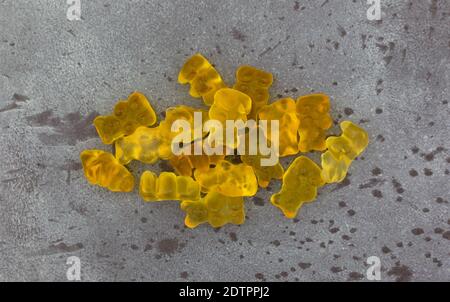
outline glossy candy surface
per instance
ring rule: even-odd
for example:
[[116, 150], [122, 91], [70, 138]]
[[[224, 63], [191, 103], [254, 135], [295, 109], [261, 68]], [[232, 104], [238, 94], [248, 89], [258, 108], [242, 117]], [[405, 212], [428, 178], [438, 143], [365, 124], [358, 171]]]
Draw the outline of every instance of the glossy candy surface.
[[300, 152], [321, 151], [325, 150], [326, 130], [332, 126], [332, 120], [329, 114], [330, 106], [329, 97], [323, 94], [313, 94], [299, 97], [296, 103], [296, 110], [300, 123], [298, 128], [298, 132], [300, 137], [298, 147]]
[[203, 223], [207, 223], [216, 228], [229, 223], [239, 225], [244, 223], [245, 219], [244, 201], [242, 197], [233, 197], [225, 196], [217, 192], [210, 192], [202, 199], [195, 201], [183, 201], [181, 204], [181, 209], [186, 212], [185, 225], [190, 228], [194, 228]]
[[139, 92], [135, 92], [130, 95], [126, 101], [120, 101], [115, 105], [113, 114], [108, 116], [99, 116], [95, 118], [94, 125], [101, 139], [104, 144], [111, 144], [116, 140], [124, 136], [132, 134], [139, 126], [151, 126], [156, 123], [156, 114], [145, 96]]
[[317, 195], [317, 189], [323, 185], [324, 183], [321, 177], [321, 169], [310, 159], [304, 156], [300, 156], [294, 160], [287, 170], [283, 177], [283, 183], [280, 192], [272, 195], [271, 200], [272, 204], [279, 208], [287, 218], [295, 218], [300, 208], [304, 203], [313, 201]]
[[187, 176], [178, 176], [171, 172], [163, 172], [158, 176], [150, 171], [146, 171], [141, 175], [139, 191], [141, 197], [146, 201], [178, 200], [196, 200], [200, 199], [200, 186], [195, 180]]
[[248, 95], [252, 100], [252, 107], [251, 111], [248, 115], [248, 119], [255, 119], [256, 121], [258, 111], [262, 106], [267, 105], [269, 98], [269, 89], [273, 82], [273, 77], [271, 73], [253, 67], [251, 66], [245, 65], [238, 68], [236, 72], [236, 82], [233, 88], [242, 92]]
[[122, 165], [116, 160], [112, 154], [99, 150], [85, 150], [81, 153], [80, 157], [85, 176], [89, 183], [103, 187], [115, 192], [129, 192], [133, 190], [134, 184], [134, 176]]
[[330, 137], [326, 139], [326, 146], [328, 150], [322, 154], [321, 159], [322, 171], [321, 175], [323, 180], [327, 183], [339, 182], [343, 181], [352, 162], [356, 157], [362, 153], [369, 143], [368, 133], [363, 129], [349, 121], [343, 121], [340, 125], [342, 132], [341, 136], [337, 137]]
[[188, 59], [183, 66], [178, 76], [178, 82], [181, 84], [191, 84], [189, 94], [193, 97], [197, 98], [202, 97], [205, 104], [210, 106], [214, 101], [214, 95], [217, 90], [226, 86], [221, 77], [214, 67], [210, 64], [208, 60], [200, 54], [196, 54]]

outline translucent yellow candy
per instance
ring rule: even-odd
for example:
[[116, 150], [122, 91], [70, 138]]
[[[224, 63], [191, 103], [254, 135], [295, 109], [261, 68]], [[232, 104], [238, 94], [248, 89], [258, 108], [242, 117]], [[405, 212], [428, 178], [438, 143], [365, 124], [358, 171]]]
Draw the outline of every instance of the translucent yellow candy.
[[300, 152], [309, 152], [313, 150], [322, 151], [326, 149], [325, 143], [326, 135], [326, 130], [332, 126], [332, 120], [329, 114], [330, 106], [329, 96], [322, 94], [311, 94], [313, 95], [308, 95], [298, 98], [296, 105], [297, 114], [300, 122], [298, 130], [300, 137], [300, 139], [298, 147]]
[[216, 166], [210, 169], [206, 172], [202, 172], [197, 169], [194, 173], [194, 178], [200, 183], [202, 192], [208, 192], [215, 191], [229, 197], [248, 196], [252, 196], [256, 194], [258, 186], [256, 177], [252, 167], [244, 164], [239, 164], [235, 165], [227, 161], [223, 160], [218, 162]]
[[217, 90], [226, 86], [221, 77], [214, 67], [209, 63], [207, 59], [200, 54], [196, 54], [187, 60], [181, 70], [178, 76], [178, 82], [181, 84], [185, 84], [189, 83], [191, 85], [189, 92], [191, 96], [197, 98], [202, 97], [205, 104], [212, 105], [214, 99], [214, 95]]
[[258, 113], [259, 120], [267, 120], [267, 133], [265, 133], [266, 137], [270, 139], [272, 136], [271, 132], [270, 121], [275, 120], [279, 120], [279, 149], [280, 157], [296, 154], [298, 153], [298, 137], [297, 133], [299, 125], [299, 120], [296, 114], [296, 105], [294, 100], [290, 98], [283, 98], [271, 104], [263, 106]]
[[94, 121], [94, 125], [98, 133], [104, 144], [112, 144], [113, 142], [121, 137], [132, 134], [138, 126], [150, 126], [156, 123], [156, 114], [145, 96], [139, 92], [135, 92], [129, 96], [127, 101], [119, 101], [115, 106], [113, 114], [108, 116], [98, 116]]
[[192, 176], [193, 170], [199, 170], [199, 172], [203, 173], [208, 171], [212, 165], [216, 165], [218, 161], [225, 159], [225, 155], [207, 155], [203, 153], [200, 155], [194, 155], [194, 145], [201, 145], [199, 146], [201, 149], [202, 141], [196, 141], [191, 144], [191, 153], [188, 155], [184, 155], [174, 156], [170, 158], [169, 163], [179, 175]]
[[252, 100], [252, 107], [251, 111], [248, 116], [249, 119], [255, 119], [256, 121], [258, 111], [262, 106], [267, 105], [269, 98], [269, 88], [273, 82], [273, 78], [272, 74], [262, 70], [249, 66], [244, 65], [238, 68], [236, 72], [236, 82], [233, 88], [242, 92], [248, 95]]
[[289, 167], [283, 177], [283, 184], [280, 192], [271, 196], [271, 200], [272, 204], [281, 209], [281, 210], [287, 218], [294, 218], [298, 212], [303, 203], [313, 201], [316, 197], [318, 187], [321, 187], [324, 183], [321, 177], [321, 169], [310, 159], [304, 156], [300, 156], [294, 160], [294, 161]]
[[252, 167], [257, 178], [259, 186], [262, 188], [266, 188], [269, 184], [272, 179], [282, 179], [284, 172], [282, 165], [278, 162], [275, 166], [261, 166], [261, 159], [265, 157], [261, 155], [241, 155], [240, 157], [243, 163]]
[[210, 108], [209, 113], [209, 118], [214, 119], [220, 121], [224, 125], [226, 125], [226, 120], [238, 120], [247, 121], [247, 115], [250, 113], [252, 105], [252, 101], [249, 96], [237, 90], [229, 88], [222, 88], [216, 92], [214, 98], [214, 102]]
[[127, 164], [132, 160], [138, 160], [145, 163], [151, 164], [155, 163], [158, 159], [168, 159], [172, 156], [171, 145], [171, 141], [160, 135], [159, 128], [138, 127], [133, 134], [122, 138], [116, 141], [115, 145], [116, 157], [121, 164]]
[[134, 177], [127, 169], [116, 160], [112, 154], [99, 150], [86, 150], [81, 153], [80, 157], [85, 175], [89, 183], [103, 187], [115, 192], [129, 192], [133, 190], [134, 184]]
[[[202, 116], [203, 122], [207, 120], [207, 112], [203, 110], [181, 105], [182, 106], [173, 107], [166, 110], [166, 118], [155, 128], [140, 127], [132, 134], [117, 140], [115, 144], [116, 150], [116, 157], [122, 164], [126, 164], [133, 160], [137, 160], [150, 164], [154, 163], [159, 159], [170, 159], [173, 155], [171, 147], [172, 141], [175, 136], [179, 134], [181, 130], [173, 132], [171, 130], [172, 124], [177, 120], [184, 120], [189, 123], [191, 131], [191, 139], [194, 140], [195, 129], [203, 127], [201, 122], [199, 126], [194, 123], [194, 113], [199, 112]], [[200, 128], [200, 136], [205, 135]]]
[[322, 175], [322, 179], [327, 183], [341, 182], [347, 174], [348, 169], [353, 160], [364, 151], [368, 144], [369, 140], [367, 132], [363, 129], [349, 121], [343, 121], [340, 125], [342, 131], [342, 135], [338, 137], [330, 137], [326, 139], [326, 147], [329, 149], [321, 155]]
[[145, 171], [141, 176], [139, 189], [140, 195], [145, 201], [179, 200], [196, 200], [200, 199], [200, 187], [198, 183], [190, 177], [184, 176], [177, 176], [171, 172], [162, 172], [159, 177], [150, 171]]
[[185, 225], [190, 228], [194, 228], [200, 224], [208, 222], [212, 226], [217, 228], [229, 223], [239, 225], [244, 223], [245, 219], [244, 201], [242, 197], [229, 197], [213, 191], [209, 193], [202, 199], [194, 201], [182, 201], [181, 206], [182, 210], [186, 212]]
[[[177, 106], [166, 109], [165, 120], [161, 121], [158, 127], [160, 131], [160, 135], [164, 137], [166, 140], [170, 141], [177, 135], [181, 132], [181, 130], [173, 132], [171, 130], [173, 123], [178, 120], [183, 120], [188, 122], [190, 126], [191, 132], [191, 142], [195, 139], [200, 139], [208, 133], [203, 132], [203, 125], [208, 119], [208, 112], [202, 109], [198, 109], [182, 105]], [[196, 124], [194, 121], [194, 116], [197, 111], [201, 117], [202, 122]], [[197, 129], [200, 134], [200, 137], [195, 138], [194, 135]]]

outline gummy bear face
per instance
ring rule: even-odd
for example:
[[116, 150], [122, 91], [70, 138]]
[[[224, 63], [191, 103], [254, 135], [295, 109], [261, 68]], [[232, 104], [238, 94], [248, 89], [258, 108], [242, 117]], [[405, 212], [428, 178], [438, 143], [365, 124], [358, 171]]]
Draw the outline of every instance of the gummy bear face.
[[140, 126], [150, 126], [156, 123], [156, 114], [145, 96], [140, 93], [136, 92], [129, 96], [127, 101], [119, 101], [116, 105], [114, 109], [113, 115], [107, 116], [98, 116], [94, 121], [94, 125], [100, 137], [105, 144], [111, 144], [116, 140], [126, 135], [130, 135]]
[[237, 90], [229, 88], [223, 88], [218, 90], [215, 94], [214, 99], [214, 103], [211, 107], [209, 111], [209, 115], [210, 119], [216, 119], [225, 124], [226, 120], [241, 120], [246, 121], [252, 105], [250, 97], [243, 93]]
[[196, 54], [186, 61], [179, 74], [178, 81], [182, 84], [184, 84], [190, 82], [195, 79], [195, 77], [211, 67], [212, 67], [210, 63], [200, 54]]
[[272, 86], [273, 78], [272, 74], [255, 68], [250, 66], [242, 66], [237, 70], [236, 75], [237, 81], [252, 86], [259, 86], [265, 88]]
[[179, 83], [184, 84], [189, 83], [191, 84], [189, 92], [191, 96], [197, 98], [202, 97], [206, 105], [212, 105], [214, 94], [218, 89], [225, 87], [225, 85], [219, 74], [211, 64], [200, 54], [197, 54], [186, 61], [179, 74], [178, 79]]

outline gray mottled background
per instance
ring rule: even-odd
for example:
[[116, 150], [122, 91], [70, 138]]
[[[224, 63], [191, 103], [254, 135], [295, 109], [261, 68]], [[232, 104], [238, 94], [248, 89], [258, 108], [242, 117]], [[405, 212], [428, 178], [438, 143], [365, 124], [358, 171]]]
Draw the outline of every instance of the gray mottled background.
[[[326, 281], [365, 280], [368, 256], [379, 256], [382, 266], [382, 281], [450, 281], [449, 153], [450, 47], [450, 0], [382, 0], [382, 21], [367, 21], [365, 0], [256, 1], [82, 1], [82, 21], [70, 21], [66, 19], [67, 1], [0, 0], [0, 280], [66, 280], [67, 256], [80, 256], [83, 280], [124, 280], [231, 281], [244, 280], [295, 281], [315, 280]], [[241, 64], [250, 64], [272, 72], [276, 80], [271, 90], [272, 99], [283, 96], [295, 97], [317, 90], [332, 96], [332, 113], [337, 122], [348, 119], [361, 124], [370, 133], [371, 143], [365, 153], [351, 167], [349, 176], [343, 184], [323, 187], [316, 202], [304, 206], [295, 220], [287, 220], [269, 202], [270, 195], [279, 189], [279, 181], [246, 202], [248, 220], [241, 226], [226, 226], [217, 231], [205, 225], [193, 230], [186, 229], [183, 224], [184, 215], [175, 201], [144, 205], [137, 193], [117, 194], [87, 184], [81, 169], [78, 153], [87, 148], [112, 149], [102, 145], [91, 123], [96, 114], [108, 114], [117, 100], [136, 90], [146, 93], [160, 117], [165, 109], [176, 104], [201, 105], [201, 101], [188, 97], [188, 87], [177, 84], [177, 74], [185, 58], [199, 51], [211, 60], [229, 84], [233, 83], [235, 69]], [[148, 168], [158, 172], [169, 167], [162, 163]], [[137, 175], [140, 165], [132, 163], [131, 168]], [[286, 166], [292, 158], [282, 161]]]

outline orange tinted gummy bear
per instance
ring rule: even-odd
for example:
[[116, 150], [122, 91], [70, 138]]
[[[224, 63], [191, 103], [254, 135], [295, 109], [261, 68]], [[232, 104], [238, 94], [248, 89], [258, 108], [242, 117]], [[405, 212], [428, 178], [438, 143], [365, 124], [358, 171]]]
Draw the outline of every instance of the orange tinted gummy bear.
[[238, 90], [248, 95], [252, 100], [252, 107], [251, 111], [248, 116], [251, 119], [255, 119], [256, 121], [258, 111], [262, 106], [267, 105], [269, 98], [269, 88], [273, 82], [273, 77], [271, 73], [249, 66], [245, 65], [238, 68], [236, 72], [236, 82], [233, 88]]
[[294, 218], [298, 212], [303, 203], [313, 201], [317, 195], [317, 188], [322, 186], [324, 182], [321, 178], [321, 169], [310, 159], [304, 156], [300, 156], [294, 160], [294, 161], [289, 167], [283, 177], [283, 184], [280, 192], [271, 196], [271, 200], [272, 204], [281, 209], [281, 210], [287, 218]]
[[308, 152], [312, 150], [321, 151], [325, 150], [326, 130], [332, 126], [332, 120], [329, 114], [330, 106], [329, 96], [322, 94], [313, 94], [304, 96], [298, 98], [296, 105], [297, 112], [300, 122], [298, 130], [300, 138], [298, 148], [300, 152]]
[[205, 104], [212, 105], [214, 99], [214, 95], [217, 90], [226, 86], [221, 77], [214, 67], [209, 63], [207, 59], [200, 54], [196, 54], [188, 59], [183, 66], [178, 76], [178, 82], [181, 84], [189, 83], [191, 85], [189, 92], [191, 96], [197, 98], [202, 97]]
[[200, 187], [198, 183], [190, 177], [184, 176], [177, 176], [171, 172], [162, 172], [159, 177], [150, 171], [146, 171], [141, 175], [139, 191], [142, 198], [146, 201], [178, 200], [196, 200], [200, 199]]
[[259, 120], [267, 120], [267, 133], [265, 133], [266, 137], [270, 139], [272, 138], [270, 121], [275, 120], [279, 120], [279, 153], [280, 157], [296, 154], [298, 153], [298, 137], [297, 133], [299, 124], [299, 120], [296, 114], [296, 108], [295, 101], [290, 98], [283, 98], [271, 104], [263, 106], [258, 113]]
[[229, 197], [213, 191], [209, 193], [202, 199], [194, 201], [183, 201], [181, 204], [181, 209], [186, 212], [185, 225], [190, 228], [194, 228], [200, 224], [208, 222], [213, 227], [217, 228], [229, 223], [239, 225], [244, 223], [245, 219], [244, 201], [242, 197]]
[[127, 169], [116, 160], [112, 154], [99, 150], [85, 150], [81, 153], [80, 157], [85, 175], [89, 183], [103, 187], [115, 192], [129, 192], [133, 190], [134, 184], [134, 177]]
[[252, 196], [256, 194], [258, 186], [256, 177], [252, 167], [242, 164], [235, 165], [225, 160], [220, 160], [215, 167], [210, 169], [206, 172], [202, 172], [197, 169], [194, 173], [194, 178], [200, 183], [202, 192], [206, 192], [215, 191], [223, 195], [232, 197], [245, 196]]
[[135, 92], [130, 95], [126, 101], [119, 101], [115, 106], [113, 114], [108, 116], [98, 116], [94, 121], [94, 125], [98, 133], [104, 144], [111, 144], [116, 140], [124, 136], [132, 134], [139, 126], [150, 126], [156, 123], [156, 114], [145, 96], [139, 92]]

